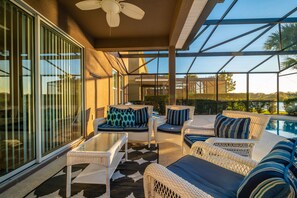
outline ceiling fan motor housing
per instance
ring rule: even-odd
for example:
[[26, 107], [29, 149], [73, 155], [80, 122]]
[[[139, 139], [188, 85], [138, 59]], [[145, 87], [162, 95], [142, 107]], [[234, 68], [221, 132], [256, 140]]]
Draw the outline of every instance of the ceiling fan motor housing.
[[121, 6], [117, 1], [113, 0], [102, 0], [102, 1], [101, 5], [103, 10], [107, 13], [111, 13], [116, 14], [120, 13], [121, 9]]

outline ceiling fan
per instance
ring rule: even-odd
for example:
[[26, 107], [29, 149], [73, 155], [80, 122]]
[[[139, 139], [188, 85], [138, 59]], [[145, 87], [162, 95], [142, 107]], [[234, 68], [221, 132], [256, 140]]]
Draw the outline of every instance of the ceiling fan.
[[125, 0], [87, 0], [76, 3], [77, 7], [82, 10], [92, 10], [102, 8], [106, 13], [106, 18], [107, 22], [110, 27], [118, 27], [120, 23], [120, 18], [119, 13], [121, 12], [129, 17], [137, 20], [141, 20], [143, 17], [145, 13], [142, 9], [135, 5], [130, 3], [124, 2], [123, 1]]

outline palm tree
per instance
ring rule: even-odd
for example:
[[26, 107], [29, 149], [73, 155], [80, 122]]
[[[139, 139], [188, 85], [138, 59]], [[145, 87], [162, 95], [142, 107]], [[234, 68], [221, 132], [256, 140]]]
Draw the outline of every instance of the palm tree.
[[[285, 50], [297, 50], [297, 43], [296, 45], [297, 39], [296, 37], [297, 33], [297, 25], [296, 23], [292, 23], [290, 24], [286, 24], [282, 26], [281, 33], [281, 37], [282, 47], [284, 48], [288, 48]], [[267, 50], [275, 50], [273, 51], [281, 50], [280, 39], [280, 32], [278, 31], [273, 33], [268, 37], [268, 38], [264, 44], [264, 49]], [[297, 63], [297, 55], [289, 57], [287, 57], [286, 60], [281, 63], [284, 69], [285, 68], [286, 68], [296, 63]], [[295, 69], [297, 69], [297, 66], [294, 66]]]

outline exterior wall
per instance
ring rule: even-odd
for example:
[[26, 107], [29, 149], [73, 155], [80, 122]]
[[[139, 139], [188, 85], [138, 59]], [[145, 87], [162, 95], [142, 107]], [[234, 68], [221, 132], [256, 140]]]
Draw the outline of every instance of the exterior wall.
[[95, 50], [93, 46], [93, 39], [89, 35], [85, 34], [73, 18], [67, 14], [63, 8], [57, 0], [46, 1], [30, 0], [24, 0], [27, 4], [36, 10], [50, 21], [56, 25], [81, 44], [85, 47], [84, 63], [83, 66], [85, 82], [85, 102], [86, 124], [86, 136], [93, 132], [92, 122], [95, 118], [96, 113], [96, 109], [101, 107], [105, 107], [110, 104], [110, 95], [111, 91], [110, 87], [112, 86], [109, 82], [109, 78], [111, 78], [112, 68], [113, 67], [121, 72], [123, 72], [119, 67], [115, 61], [115, 57], [111, 54], [100, 52]]

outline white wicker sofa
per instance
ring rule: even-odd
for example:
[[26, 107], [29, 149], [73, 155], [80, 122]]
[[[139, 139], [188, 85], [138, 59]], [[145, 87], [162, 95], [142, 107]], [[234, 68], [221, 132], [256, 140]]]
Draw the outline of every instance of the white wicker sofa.
[[297, 197], [297, 177], [296, 164], [297, 146], [297, 138], [282, 141], [276, 144], [272, 150], [258, 163], [250, 159], [231, 152], [204, 142], [196, 142], [192, 147], [189, 155], [183, 157], [166, 168], [158, 164], [150, 164], [146, 169], [144, 175], [144, 189], [146, 198], [173, 198], [183, 198], [218, 197], [222, 198], [229, 197]]
[[117, 132], [128, 132], [128, 139], [132, 141], [139, 141], [148, 142], [148, 147], [150, 147], [152, 137], [153, 127], [153, 117], [152, 119], [153, 106], [147, 105], [112, 105], [108, 107], [109, 110], [112, 106], [113, 107], [120, 109], [127, 109], [131, 108], [135, 110], [141, 109], [147, 107], [148, 109], [148, 121], [145, 125], [140, 127], [136, 125], [135, 127], [123, 128], [121, 127], [117, 128], [111, 127], [110, 129], [106, 128], [105, 130], [100, 130], [100, 126], [105, 123], [106, 123], [106, 118], [99, 118], [95, 119], [93, 123], [94, 131], [94, 135], [95, 135], [100, 132], [108, 131]]
[[[197, 126], [190, 124], [186, 125], [183, 129], [182, 134], [183, 138], [182, 145], [184, 153], [188, 153], [191, 146], [194, 142], [199, 141], [206, 141], [206, 142], [220, 147], [230, 151], [234, 152], [243, 156], [252, 157], [252, 154], [255, 143], [259, 141], [263, 134], [266, 128], [268, 122], [271, 116], [254, 113], [249, 112], [237, 111], [224, 110], [222, 114], [225, 116], [233, 118], [250, 118], [251, 120], [250, 125], [250, 129], [249, 138], [247, 139], [220, 138], [214, 136], [214, 128], [208, 128]], [[189, 133], [189, 129], [191, 130]]]

